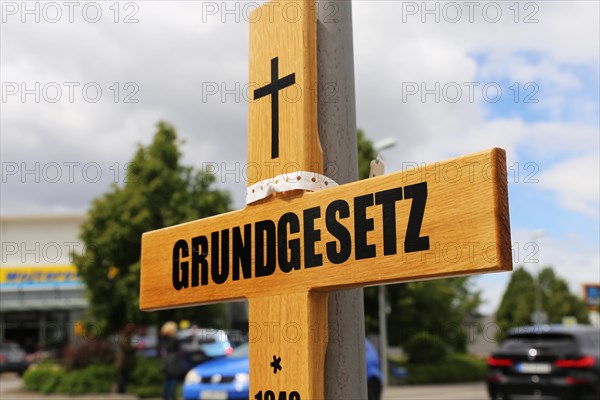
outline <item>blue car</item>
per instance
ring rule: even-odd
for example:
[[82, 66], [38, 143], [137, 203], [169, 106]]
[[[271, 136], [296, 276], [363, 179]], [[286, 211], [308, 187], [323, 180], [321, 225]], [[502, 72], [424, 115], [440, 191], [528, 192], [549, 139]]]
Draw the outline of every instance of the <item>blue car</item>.
[[[245, 343], [235, 349], [230, 357], [212, 360], [197, 366], [189, 371], [186, 376], [183, 388], [183, 399], [188, 400], [217, 399], [221, 400], [234, 399], [249, 399], [249, 371], [248, 344]], [[382, 375], [378, 356], [376, 350], [370, 342], [366, 340], [366, 353], [367, 375], [369, 400], [380, 400], [382, 385]]]

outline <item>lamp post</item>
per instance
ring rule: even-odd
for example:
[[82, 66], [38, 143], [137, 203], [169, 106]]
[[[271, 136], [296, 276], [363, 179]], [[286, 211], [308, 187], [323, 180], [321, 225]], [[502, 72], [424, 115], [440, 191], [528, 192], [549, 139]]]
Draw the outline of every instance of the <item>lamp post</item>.
[[[381, 365], [383, 376], [383, 387], [387, 386], [389, 380], [387, 356], [387, 318], [388, 308], [386, 302], [386, 286], [382, 285], [378, 287], [378, 308], [379, 330], [379, 345]], [[396, 138], [388, 137], [374, 143], [374, 148], [377, 153], [383, 150], [391, 148], [396, 145]]]
[[538, 250], [536, 260], [535, 258], [537, 277], [537, 282], [534, 286], [535, 296], [535, 307], [534, 311], [531, 316], [531, 319], [534, 325], [539, 325], [543, 324], [547, 322], [547, 315], [543, 309], [542, 304], [542, 295], [540, 285], [541, 284], [540, 277], [540, 270], [539, 251], [539, 247], [538, 240], [546, 235], [546, 232], [543, 230], [534, 231], [531, 237], [532, 242], [537, 249]]
[[395, 146], [397, 142], [395, 138], [391, 137], [387, 137], [387, 138], [382, 139], [374, 143], [373, 148], [378, 152], [391, 148]]

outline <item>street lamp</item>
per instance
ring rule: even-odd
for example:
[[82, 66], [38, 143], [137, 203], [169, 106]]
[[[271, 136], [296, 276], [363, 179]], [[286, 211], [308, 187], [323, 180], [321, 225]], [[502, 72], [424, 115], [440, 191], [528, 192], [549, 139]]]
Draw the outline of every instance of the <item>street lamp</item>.
[[374, 143], [374, 149], [378, 152], [391, 148], [395, 146], [397, 142], [395, 138], [391, 137], [387, 137], [387, 138], [382, 139]]
[[537, 256], [535, 260], [536, 264], [537, 278], [537, 284], [534, 285], [535, 297], [535, 307], [534, 311], [531, 316], [531, 319], [534, 325], [539, 325], [543, 324], [547, 322], [547, 315], [543, 309], [542, 304], [542, 295], [540, 285], [541, 283], [540, 278], [541, 268], [539, 260], [539, 253], [540, 255], [538, 240], [546, 235], [546, 231], [542, 230], [537, 230], [532, 233], [531, 239], [537, 249]]
[[[388, 373], [387, 350], [387, 313], [388, 313], [386, 301], [386, 287], [383, 285], [378, 286], [378, 308], [379, 330], [379, 342], [380, 358], [382, 366], [383, 380], [383, 387], [387, 386], [389, 380]], [[394, 147], [397, 143], [395, 138], [388, 137], [374, 143], [374, 148], [377, 153], [383, 150]]]

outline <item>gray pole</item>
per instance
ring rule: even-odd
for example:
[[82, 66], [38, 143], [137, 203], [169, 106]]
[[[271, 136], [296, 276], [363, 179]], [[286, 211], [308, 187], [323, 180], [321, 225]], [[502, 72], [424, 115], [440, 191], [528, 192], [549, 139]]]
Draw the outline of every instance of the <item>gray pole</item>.
[[380, 359], [383, 377], [383, 387], [387, 386], [389, 382], [388, 370], [387, 355], [387, 315], [386, 292], [386, 286], [382, 285], [378, 287], [378, 300], [379, 322], [380, 357]]
[[[324, 174], [341, 184], [358, 180], [358, 173], [355, 100], [351, 0], [332, 1], [318, 0], [318, 80], [319, 84], [318, 121], [319, 135], [324, 155]], [[367, 399], [363, 290], [359, 289], [331, 292], [329, 296], [329, 340], [325, 365], [325, 398], [329, 400]]]

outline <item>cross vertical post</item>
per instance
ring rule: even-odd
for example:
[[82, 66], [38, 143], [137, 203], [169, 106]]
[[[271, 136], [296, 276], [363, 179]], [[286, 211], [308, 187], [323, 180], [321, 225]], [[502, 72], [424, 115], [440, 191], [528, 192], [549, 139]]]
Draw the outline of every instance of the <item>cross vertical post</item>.
[[[317, 130], [317, 28], [315, 3], [310, 1], [267, 2], [267, 7], [282, 6], [281, 10], [272, 9], [274, 18], [267, 20], [257, 17], [263, 13], [257, 9], [251, 18], [250, 46], [250, 81], [261, 86], [254, 90], [254, 101], [249, 104], [249, 165], [259, 165], [261, 172], [258, 182], [249, 180], [249, 184], [276, 184], [276, 176], [283, 174], [285, 179], [294, 182], [301, 176], [298, 172], [305, 171], [319, 174], [323, 172], [323, 158]], [[270, 391], [278, 398], [283, 393], [297, 393], [304, 399], [318, 399], [324, 397], [323, 371], [327, 346], [327, 313], [328, 293], [302, 289], [281, 292], [276, 296], [249, 297], [249, 322], [263, 335], [250, 343], [250, 359], [255, 360], [250, 367], [250, 397]], [[290, 247], [277, 262], [295, 268], [299, 267]], [[292, 236], [298, 228], [293, 221], [287, 221], [282, 228]], [[299, 18], [291, 18], [283, 12], [283, 6], [297, 8]], [[282, 370], [270, 368], [273, 361], [280, 360], [277, 364]], [[291, 193], [281, 193], [276, 195], [284, 200]], [[270, 138], [270, 155], [264, 151], [268, 147]], [[270, 111], [268, 105], [265, 97], [270, 97]], [[269, 77], [271, 82], [261, 85]], [[249, 208], [257, 207], [250, 203]]]

